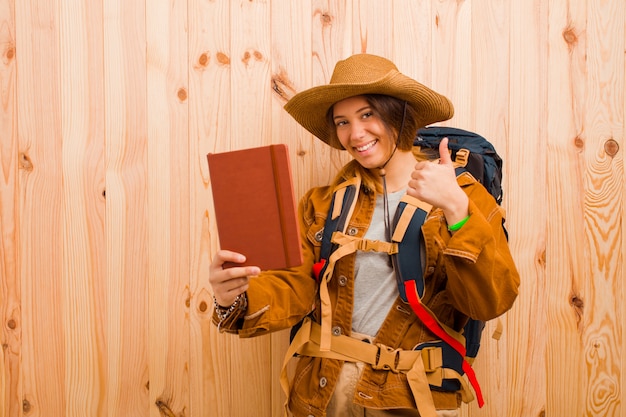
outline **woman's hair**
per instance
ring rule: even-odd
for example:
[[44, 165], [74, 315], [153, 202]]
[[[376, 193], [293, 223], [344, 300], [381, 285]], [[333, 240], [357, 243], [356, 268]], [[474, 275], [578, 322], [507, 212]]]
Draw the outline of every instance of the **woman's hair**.
[[[364, 97], [376, 115], [380, 118], [391, 137], [397, 137], [398, 133], [402, 129], [400, 136], [397, 140], [397, 149], [404, 151], [408, 151], [413, 149], [413, 142], [418, 129], [420, 128], [416, 111], [409, 103], [391, 96], [376, 94], [365, 94]], [[358, 174], [362, 180], [362, 184], [371, 190], [382, 191], [378, 175], [360, 165], [360, 164], [353, 160], [344, 166], [337, 176], [332, 185], [336, 185]], [[330, 133], [329, 144], [335, 147], [340, 147], [340, 142], [337, 135], [335, 123], [333, 117], [333, 106], [328, 111], [326, 118]]]

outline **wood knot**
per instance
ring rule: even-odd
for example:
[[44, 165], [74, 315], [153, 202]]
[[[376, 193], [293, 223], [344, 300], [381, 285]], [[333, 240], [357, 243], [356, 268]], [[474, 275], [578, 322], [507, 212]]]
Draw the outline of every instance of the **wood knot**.
[[247, 66], [250, 60], [250, 54], [247, 50], [243, 55], [242, 62]]
[[578, 329], [582, 332], [583, 323], [584, 305], [584, 301], [576, 294], [572, 294], [570, 297], [569, 302], [573, 309], [574, 314]]
[[161, 400], [157, 400], [155, 403], [161, 415], [165, 417], [176, 417], [175, 415], [165, 402]]
[[8, 328], [12, 330], [15, 330], [17, 326], [17, 325], [14, 319], [9, 319], [7, 323]]
[[200, 312], [205, 313], [208, 309], [208, 305], [206, 301], [201, 301], [199, 305], [199, 308]]
[[615, 157], [619, 151], [619, 144], [616, 140], [612, 139], [608, 139], [605, 143], [604, 145], [604, 149], [607, 155], [611, 157]]
[[332, 17], [327, 13], [322, 13], [320, 16], [320, 21], [323, 27], [324, 26], [330, 26], [332, 23]]
[[15, 55], [15, 47], [11, 46], [11, 47], [6, 48], [5, 53], [5, 57], [10, 61], [14, 59]]
[[33, 165], [31, 160], [27, 154], [23, 153], [21, 153], [19, 157], [19, 162], [20, 168], [25, 170], [28, 171], [32, 171], [33, 169]]
[[187, 90], [184, 88], [180, 88], [178, 91], [177, 95], [180, 101], [182, 102], [186, 101], [188, 97]]
[[584, 139], [579, 136], [576, 136], [574, 139], [574, 146], [579, 150], [584, 150], [584, 146], [585, 144]]
[[208, 64], [210, 60], [208, 54], [206, 53], [202, 53], [199, 58], [198, 61], [199, 65], [203, 67], [206, 67]]
[[282, 70], [281, 69], [280, 73], [273, 75], [271, 80], [272, 84], [272, 89], [278, 96], [287, 101], [296, 94], [295, 88], [294, 87], [288, 78], [286, 71]]
[[584, 308], [584, 304], [583, 300], [576, 295], [572, 295], [570, 299], [570, 305], [575, 308], [581, 310]]
[[27, 399], [24, 399], [22, 403], [22, 407], [24, 414], [28, 414], [31, 411], [32, 407], [30, 403]]
[[230, 65], [230, 58], [225, 54], [221, 52], [218, 52], [216, 55], [217, 62], [222, 65]]
[[570, 50], [577, 44], [578, 40], [578, 38], [573, 28], [569, 27], [563, 31], [562, 35]]

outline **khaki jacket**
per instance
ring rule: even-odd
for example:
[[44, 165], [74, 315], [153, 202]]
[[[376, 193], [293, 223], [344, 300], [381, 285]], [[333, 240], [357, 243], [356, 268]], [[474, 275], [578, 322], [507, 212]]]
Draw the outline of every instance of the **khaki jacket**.
[[[502, 211], [485, 188], [469, 174], [462, 174], [457, 180], [469, 198], [469, 221], [453, 235], [448, 230], [442, 210], [433, 207], [422, 227], [426, 254], [424, 274], [425, 289], [422, 301], [445, 324], [460, 331], [469, 317], [485, 321], [497, 317], [510, 309], [518, 294], [519, 278], [502, 226]], [[247, 310], [221, 324], [221, 329], [247, 337], [257, 336], [292, 327], [312, 311], [316, 321], [320, 320], [319, 286], [312, 276], [312, 266], [320, 257], [321, 236], [330, 203], [331, 190], [327, 186], [311, 189], [299, 203], [300, 228], [304, 263], [299, 267], [286, 270], [267, 271], [252, 279], [247, 293], [248, 303]], [[300, 355], [289, 399], [289, 407], [294, 416], [324, 416], [342, 366], [342, 361]], [[357, 384], [354, 401], [368, 408], [415, 408], [416, 404], [404, 374], [372, 369], [368, 364]], [[380, 329], [375, 341], [391, 347], [409, 350], [434, 338], [408, 306], [398, 297]], [[351, 334], [355, 254], [338, 260], [328, 286], [332, 308], [332, 334]], [[375, 208], [376, 192], [362, 187], [346, 233], [361, 237], [365, 234]], [[460, 393], [432, 391], [436, 409], [451, 409], [460, 406]]]

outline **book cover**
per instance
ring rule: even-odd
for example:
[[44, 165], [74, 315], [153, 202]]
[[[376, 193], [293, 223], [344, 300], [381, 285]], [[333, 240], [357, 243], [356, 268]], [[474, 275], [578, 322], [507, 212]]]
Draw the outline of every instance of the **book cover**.
[[[245, 254], [247, 260], [243, 265], [253, 265], [265, 270], [299, 266], [302, 262], [302, 255], [290, 163], [287, 146], [283, 144], [265, 146], [219, 153], [211, 153], [207, 155], [215, 215], [220, 244], [220, 248]], [[223, 265], [227, 267], [236, 265]]]

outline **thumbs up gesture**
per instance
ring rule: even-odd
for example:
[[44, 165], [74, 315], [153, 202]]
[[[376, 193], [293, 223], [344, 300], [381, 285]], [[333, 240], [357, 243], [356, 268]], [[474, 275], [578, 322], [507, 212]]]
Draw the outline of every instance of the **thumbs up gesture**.
[[409, 183], [408, 194], [435, 207], [442, 208], [448, 224], [453, 224], [459, 221], [468, 215], [468, 209], [469, 199], [458, 184], [456, 178], [455, 168], [448, 147], [448, 138], [443, 138], [439, 145], [439, 151], [440, 157], [439, 161], [421, 161], [416, 164]]

